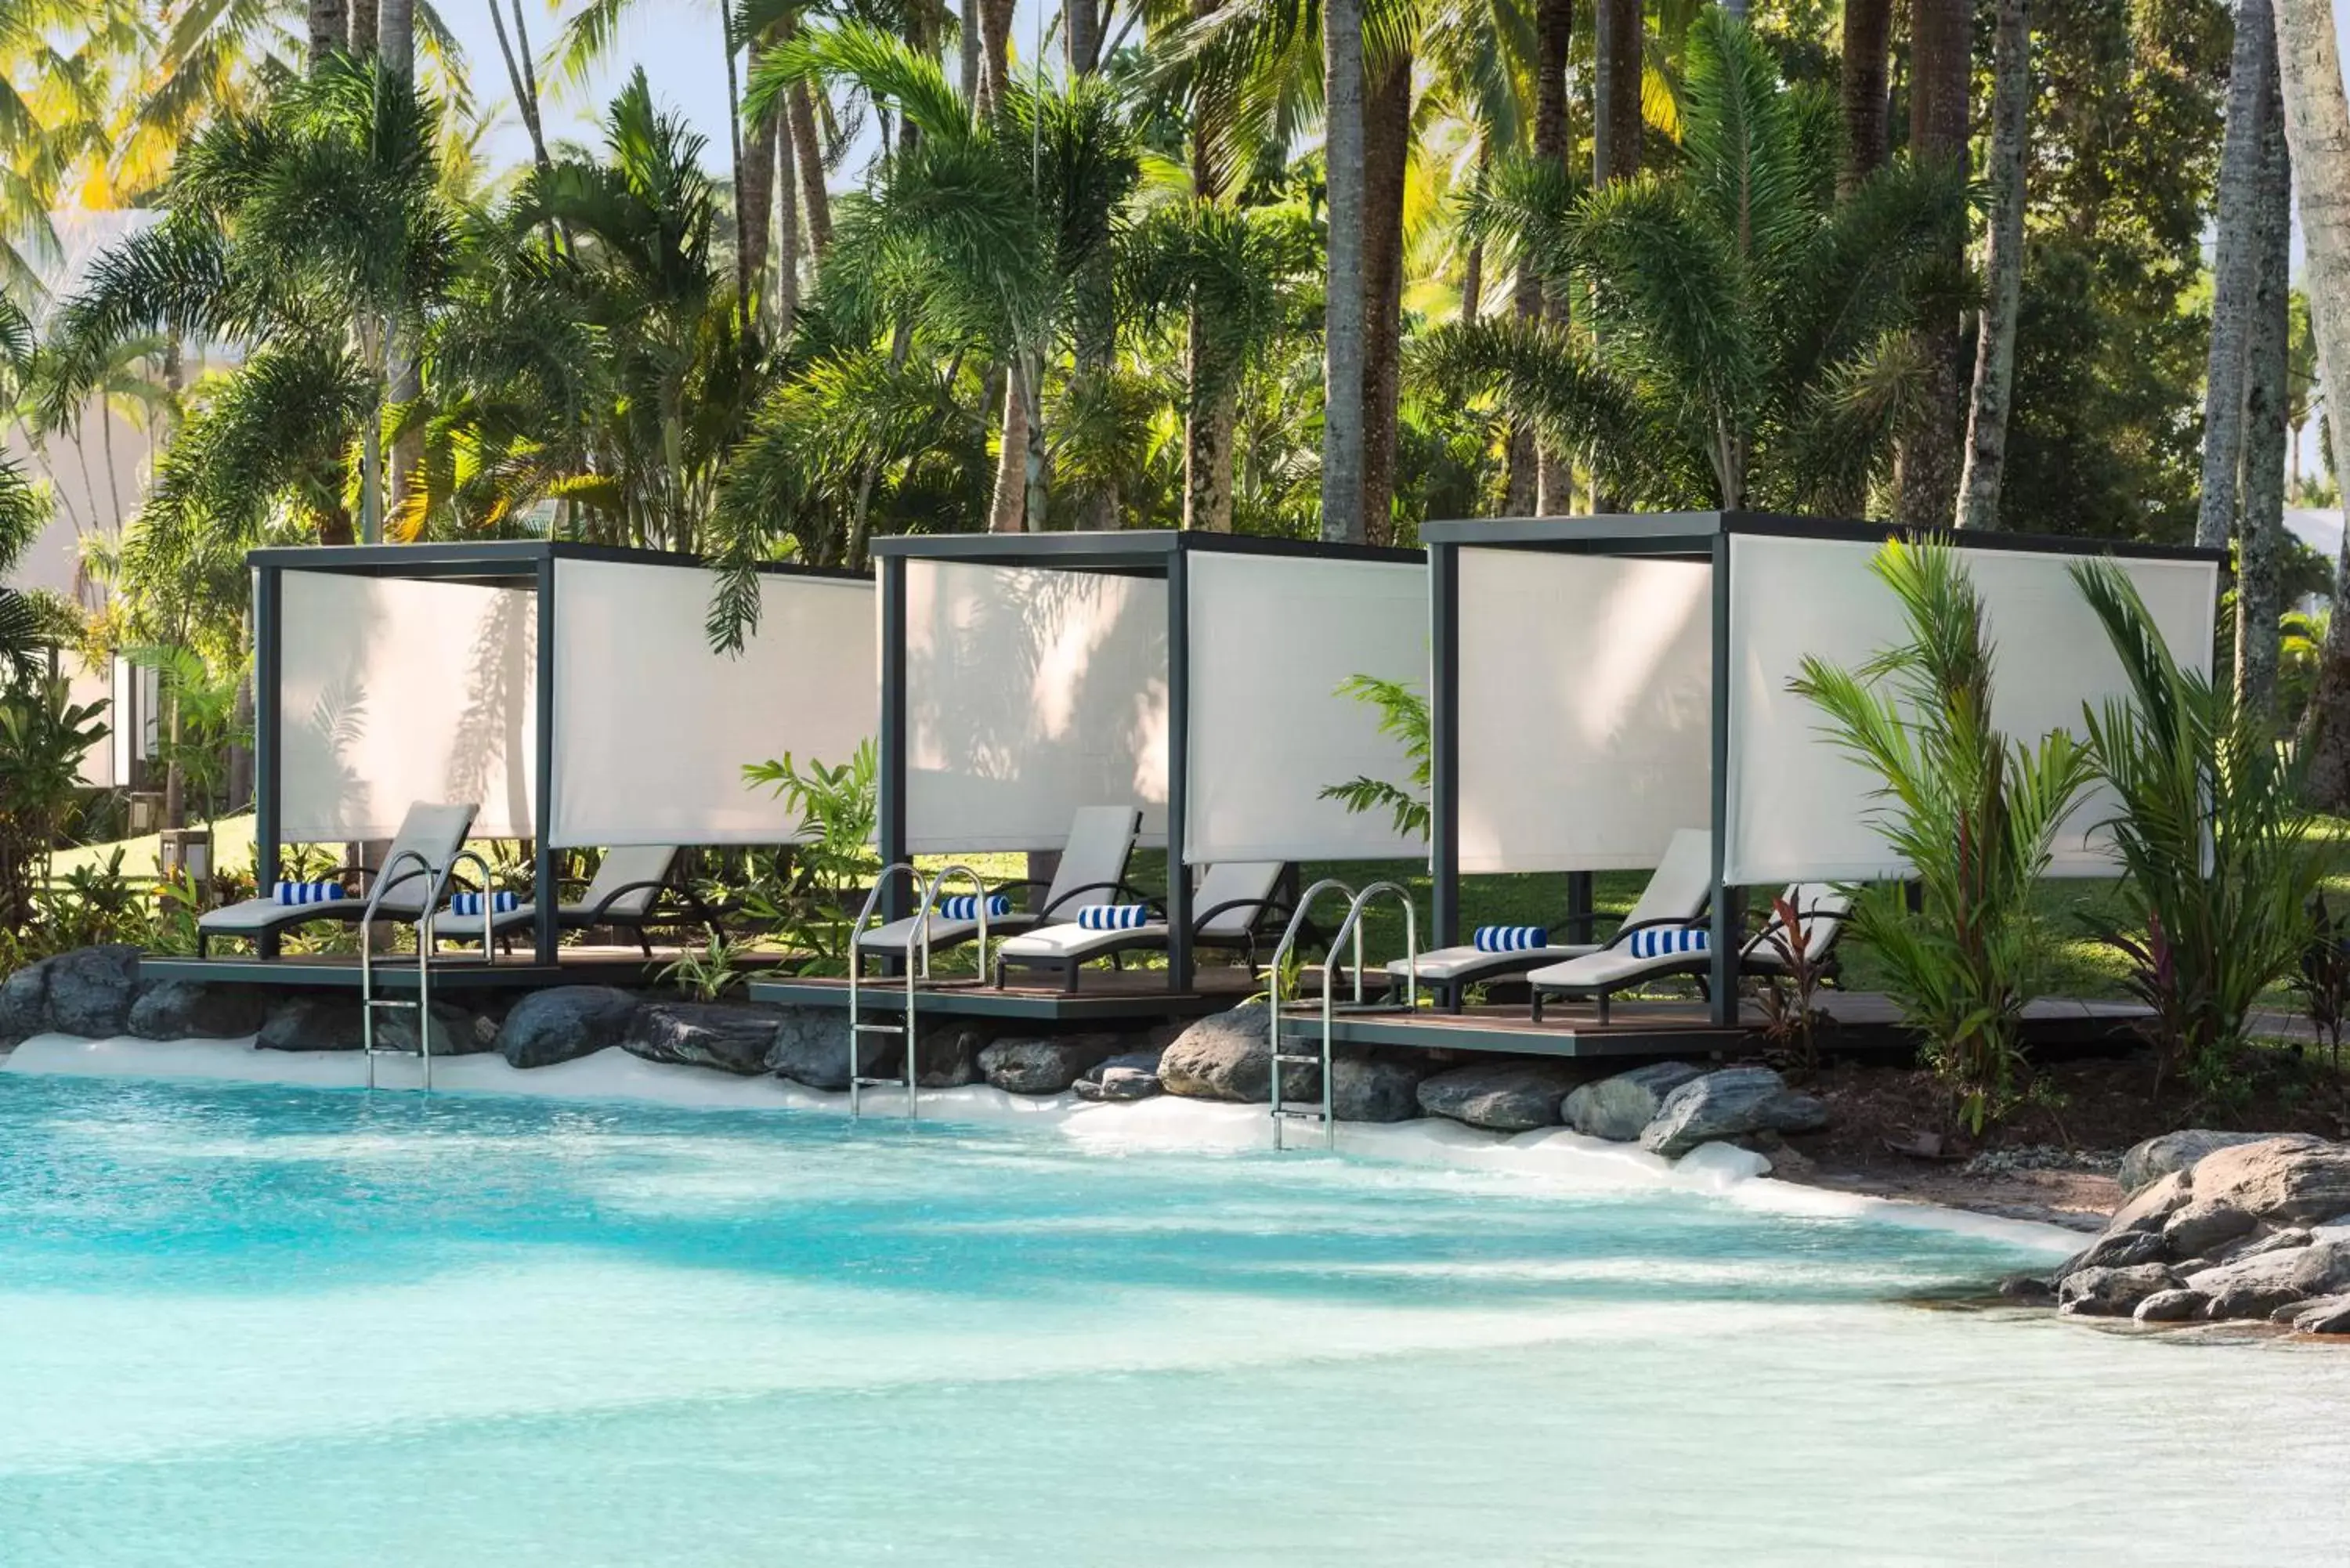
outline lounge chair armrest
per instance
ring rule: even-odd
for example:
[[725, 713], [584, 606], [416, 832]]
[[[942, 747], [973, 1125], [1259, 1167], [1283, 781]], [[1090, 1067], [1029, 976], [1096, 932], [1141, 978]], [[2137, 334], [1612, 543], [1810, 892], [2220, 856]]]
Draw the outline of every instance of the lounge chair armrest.
[[[616, 901], [632, 893], [651, 889], [657, 892], [669, 887], [667, 879], [640, 881], [623, 885], [609, 890], [594, 907], [575, 918], [592, 923], [603, 923], [604, 918]], [[649, 903], [643, 914], [650, 917], [654, 906]]]
[[1195, 928], [1202, 927], [1220, 915], [1229, 911], [1244, 909], [1256, 909], [1265, 914], [1274, 914], [1287, 912], [1290, 907], [1273, 898], [1228, 900], [1203, 910], [1194, 911], [1192, 920]]

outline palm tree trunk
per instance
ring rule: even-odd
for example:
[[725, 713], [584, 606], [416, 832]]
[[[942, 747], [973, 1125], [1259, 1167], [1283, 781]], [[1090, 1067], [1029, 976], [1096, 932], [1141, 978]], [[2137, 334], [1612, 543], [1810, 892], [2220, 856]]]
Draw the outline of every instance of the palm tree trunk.
[[1186, 370], [1191, 385], [1185, 410], [1184, 527], [1227, 533], [1232, 531], [1233, 439], [1237, 420], [1240, 382], [1238, 368], [1214, 363], [1212, 339], [1196, 305], [1188, 316], [1186, 330]]
[[[374, 23], [373, 44], [388, 76], [401, 82], [412, 81], [415, 52], [414, 0], [382, 0]], [[412, 404], [421, 397], [421, 366], [415, 327], [402, 316], [388, 323], [388, 396], [396, 406]], [[393, 442], [387, 497], [391, 505], [403, 506], [423, 459], [423, 434], [421, 429], [403, 429]], [[362, 9], [377, 10], [375, 0], [355, 0], [352, 23], [355, 47], [366, 24]]]
[[777, 116], [775, 141], [775, 164], [773, 174], [776, 195], [776, 283], [775, 338], [779, 344], [787, 340], [795, 327], [799, 304], [800, 220], [794, 138], [787, 133], [788, 110]]
[[307, 16], [308, 68], [315, 75], [329, 52], [348, 49], [349, 42], [348, 13], [345, 0], [308, 0]]
[[992, 113], [1008, 88], [1010, 36], [1015, 11], [1015, 0], [979, 0], [982, 26], [982, 58], [981, 92], [977, 105], [982, 115]]
[[2235, 530], [2239, 476], [2243, 468], [2243, 430], [2247, 342], [2257, 257], [2254, 237], [2262, 208], [2262, 120], [2276, 65], [2273, 16], [2268, 0], [2238, 0], [2226, 112], [2226, 127], [2220, 170], [2199, 510], [2194, 543], [2204, 548], [2224, 548]]
[[368, 57], [380, 54], [380, 17], [379, 0], [348, 0], [348, 33], [349, 51], [356, 57]]
[[1327, 226], [1325, 352], [1325, 428], [1321, 480], [1322, 536], [1326, 541], [1362, 543], [1365, 487], [1362, 416], [1365, 389], [1364, 152], [1365, 139], [1362, 0], [1325, 0], [1323, 10]]
[[1961, 480], [1959, 527], [1986, 529], [1997, 526], [2009, 415], [2024, 246], [2025, 164], [2031, 91], [2031, 20], [2028, 0], [1998, 0], [1993, 69], [1994, 88], [1989, 174], [1991, 191], [1984, 268], [1986, 300], [1981, 316]]
[[1404, 194], [1411, 144], [1411, 65], [1408, 56], [1393, 62], [1366, 98], [1363, 221], [1364, 294], [1363, 539], [1384, 545], [1392, 534], [1392, 504], [1399, 430]]
[[[1570, 146], [1567, 119], [1566, 78], [1573, 27], [1573, 0], [1537, 0], [1534, 16], [1536, 54], [1533, 152], [1534, 159], [1565, 173]], [[1535, 441], [1536, 512], [1546, 516], [1573, 511], [1572, 465], [1537, 431]], [[1569, 303], [1562, 290], [1546, 286], [1540, 300], [1541, 316], [1564, 328], [1569, 318]]]
[[1040, 533], [1048, 526], [1048, 456], [1041, 400], [1045, 371], [1042, 354], [1032, 352], [1021, 358], [1017, 388], [1023, 398], [1025, 431], [1024, 495], [1026, 530]]
[[1848, 194], [1887, 160], [1889, 140], [1888, 64], [1893, 0], [1844, 0], [1839, 99], [1846, 142], [1839, 177], [1839, 192]]
[[[1922, 416], [1905, 435], [1898, 455], [1898, 517], [1916, 526], [1947, 526], [1955, 519], [1959, 477], [1960, 360], [1959, 321], [1954, 316], [1923, 328]], [[1972, 6], [1970, 0], [1911, 0], [1911, 152], [1918, 160], [1963, 163], [1967, 154]]]
[[2262, 143], [2260, 210], [2255, 227], [2257, 256], [2246, 370], [2245, 427], [2238, 581], [2236, 701], [2240, 706], [2272, 721], [2283, 601], [2282, 566], [2286, 545], [2283, 519], [2291, 341], [2290, 279], [2293, 182], [2277, 77], [2272, 69], [2267, 75]]
[[[1530, 421], [1518, 420], [1511, 427], [1505, 457], [1503, 511], [1506, 516], [1538, 515], [1539, 464], [1534, 429]], [[1529, 267], [1520, 267], [1513, 292], [1512, 308], [1521, 321], [1537, 322], [1542, 318], [1544, 300], [1539, 275]]]
[[1473, 325], [1479, 319], [1481, 300], [1484, 284], [1484, 253], [1482, 241], [1473, 242], [1463, 261], [1459, 318], [1463, 325]]
[[1595, 182], [1602, 184], [1638, 174], [1642, 164], [1643, 8], [1639, 0], [1596, 0], [1594, 14], [1595, 82], [1594, 87], [1594, 146]]
[[1024, 378], [1023, 355], [1016, 351], [1010, 357], [1004, 381], [1003, 411], [996, 475], [991, 508], [990, 532], [1014, 535], [1023, 531], [1026, 507], [1026, 462], [1028, 447], [1027, 400], [1022, 383]]
[[799, 172], [811, 261], [819, 266], [831, 241], [832, 232], [828, 193], [825, 182], [825, 167], [812, 97], [804, 86], [793, 88], [790, 104], [791, 133], [795, 146], [795, 160]]
[[755, 284], [750, 262], [753, 247], [750, 234], [754, 220], [747, 210], [743, 182], [745, 152], [740, 109], [740, 95], [733, 6], [721, 5], [719, 18], [724, 52], [728, 126], [732, 161], [730, 182], [734, 202], [735, 253], [734, 276], [738, 317], [747, 323]]
[[1094, 0], [1063, 0], [1063, 29], [1067, 67], [1072, 78], [1090, 76], [1098, 68], [1103, 17]]
[[544, 135], [535, 71], [529, 54], [529, 43], [519, 0], [513, 0], [515, 35], [510, 39], [495, 1], [490, 0], [489, 14], [519, 114], [531, 141], [535, 166], [543, 173], [552, 166]]
[[985, 0], [962, 0], [959, 16], [958, 41], [960, 57], [960, 88], [966, 101], [976, 103], [980, 93], [982, 78], [981, 57], [983, 26], [980, 13]]
[[[2298, 212], [2305, 244], [2304, 280], [2323, 382], [2329, 388], [2350, 384], [2341, 378], [2350, 372], [2350, 101], [2345, 97], [2331, 0], [2275, 0], [2274, 19], [2290, 161], [2298, 177]], [[2315, 804], [2336, 812], [2350, 803], [2350, 615], [2336, 613], [2330, 621], [2311, 708], [2305, 750], [2310, 759], [2309, 785]], [[2342, 419], [2328, 419], [2335, 473], [2350, 475], [2350, 456]], [[2350, 604], [2350, 530], [2345, 530], [2345, 547], [2336, 567], [2335, 604]]]
[[[737, 197], [741, 206], [741, 268], [749, 299], [764, 302], [766, 297], [765, 278], [774, 212], [779, 117], [772, 112], [743, 139], [743, 163], [736, 176]], [[766, 51], [766, 45], [754, 45], [751, 55], [754, 64]]]
[[403, 79], [412, 79], [415, 57], [415, 0], [380, 0], [380, 18], [379, 36], [379, 51], [391, 69]]

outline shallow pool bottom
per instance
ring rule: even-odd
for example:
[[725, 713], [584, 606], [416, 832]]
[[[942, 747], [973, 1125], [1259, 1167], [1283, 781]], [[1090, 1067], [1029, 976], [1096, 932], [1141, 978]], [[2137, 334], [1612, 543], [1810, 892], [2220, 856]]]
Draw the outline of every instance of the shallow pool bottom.
[[1686, 1189], [1592, 1189], [1559, 1177], [1311, 1158], [1115, 1152], [1013, 1129], [603, 1105], [7, 1075], [0, 1095], [0, 1563], [2036, 1563], [2054, 1558], [2189, 1563], [2331, 1561], [2342, 1537], [2350, 1362], [2304, 1345], [2190, 1344], [1949, 1304], [2031, 1255], [2000, 1239], [1844, 1217], [1774, 1215]]

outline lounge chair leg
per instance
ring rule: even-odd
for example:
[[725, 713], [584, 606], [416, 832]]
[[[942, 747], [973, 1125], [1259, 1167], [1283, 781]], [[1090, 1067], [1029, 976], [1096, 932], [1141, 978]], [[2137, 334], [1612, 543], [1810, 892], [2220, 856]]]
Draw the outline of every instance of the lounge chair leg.
[[1444, 989], [1444, 994], [1449, 1012], [1454, 1015], [1462, 1014], [1465, 1009], [1465, 985], [1457, 982]]
[[1531, 1017], [1533, 1022], [1539, 1023], [1544, 1020], [1544, 993], [1538, 986], [1531, 990]]
[[1597, 1021], [1602, 1025], [1607, 1025], [1610, 1021], [1610, 1012], [1611, 993], [1604, 990], [1597, 994]]

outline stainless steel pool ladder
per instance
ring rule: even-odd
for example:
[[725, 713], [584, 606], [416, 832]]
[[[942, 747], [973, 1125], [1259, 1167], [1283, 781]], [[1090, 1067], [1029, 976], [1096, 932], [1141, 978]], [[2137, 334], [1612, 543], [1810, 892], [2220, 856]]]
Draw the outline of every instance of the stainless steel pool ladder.
[[[1336, 1006], [1331, 976], [1342, 948], [1352, 936], [1352, 1012], [1372, 1011], [1364, 992], [1362, 911], [1378, 897], [1391, 894], [1403, 908], [1406, 926], [1406, 975], [1403, 1011], [1418, 1007], [1416, 913], [1407, 888], [1389, 880], [1371, 884], [1357, 892], [1337, 878], [1326, 878], [1308, 889], [1300, 899], [1274, 957], [1268, 1007], [1269, 1096], [1274, 1149], [1285, 1149], [1285, 1127], [1292, 1121], [1318, 1122], [1323, 1129], [1325, 1148], [1335, 1147], [1334, 1029]], [[1322, 1027], [1318, 1053], [1288, 1052], [1283, 1049], [1282, 1024], [1286, 961], [1315, 899], [1327, 888], [1349, 895], [1348, 909], [1332, 938], [1322, 966]], [[1317, 1065], [1322, 1094], [1317, 1106], [1295, 1107], [1284, 1101], [1282, 1075], [1284, 1065]]]
[[[473, 850], [460, 850], [446, 869], [437, 871], [421, 853], [410, 848], [390, 858], [380, 870], [361, 917], [359, 932], [362, 999], [362, 1038], [367, 1089], [377, 1088], [375, 1019], [379, 1009], [417, 1013], [416, 1050], [420, 1062], [421, 1092], [432, 1091], [432, 1016], [430, 1011], [430, 982], [435, 915], [455, 868], [469, 862], [477, 867], [483, 881], [484, 966], [494, 964], [495, 872], [484, 857]], [[372, 929], [384, 892], [397, 880], [396, 868], [411, 860], [428, 882], [418, 929], [418, 995], [414, 1001], [377, 997], [374, 992]]]
[[[876, 878], [848, 936], [848, 1090], [852, 1119], [861, 1116], [861, 1092], [868, 1087], [900, 1086], [905, 1097], [905, 1116], [910, 1120], [918, 1116], [918, 983], [931, 978], [931, 922], [939, 888], [951, 877], [967, 877], [975, 888], [979, 974], [988, 973], [989, 892], [976, 870], [961, 863], [945, 866], [926, 880], [910, 862], [899, 862], [884, 867]], [[895, 1024], [866, 1022], [863, 1015], [862, 936], [875, 919], [879, 904], [890, 880], [902, 873], [915, 888], [919, 907], [904, 959], [902, 1020]], [[901, 1075], [896, 1078], [864, 1074], [860, 1044], [867, 1034], [897, 1035], [902, 1038]]]

